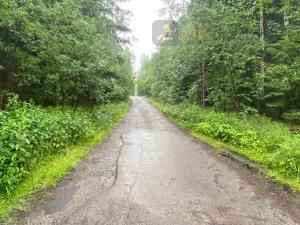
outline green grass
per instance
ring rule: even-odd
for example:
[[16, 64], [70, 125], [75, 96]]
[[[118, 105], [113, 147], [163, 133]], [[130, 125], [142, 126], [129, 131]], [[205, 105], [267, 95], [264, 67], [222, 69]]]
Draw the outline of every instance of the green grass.
[[105, 128], [94, 132], [90, 135], [82, 139], [76, 144], [68, 147], [63, 153], [51, 155], [44, 159], [40, 166], [29, 174], [24, 181], [20, 183], [9, 193], [4, 193], [0, 194], [0, 223], [2, 218], [2, 220], [9, 221], [9, 216], [17, 210], [24, 210], [29, 207], [28, 199], [34, 197], [36, 193], [42, 190], [56, 185], [59, 180], [60, 180], [72, 171], [81, 161], [85, 157], [86, 157], [93, 148], [107, 137], [112, 131], [115, 126], [124, 118], [128, 111], [128, 104], [121, 104], [118, 113], [117, 118], [105, 126]]
[[165, 104], [152, 99], [151, 102], [165, 114], [171, 118], [175, 122], [189, 131], [196, 137], [218, 149], [225, 148], [245, 157], [259, 164], [267, 177], [277, 180], [280, 183], [288, 186], [295, 191], [300, 191], [300, 136], [295, 134], [290, 131], [288, 126], [282, 123], [273, 121], [267, 117], [233, 113], [214, 112], [212, 109], [202, 108], [198, 106], [190, 104], [183, 104], [175, 105]]

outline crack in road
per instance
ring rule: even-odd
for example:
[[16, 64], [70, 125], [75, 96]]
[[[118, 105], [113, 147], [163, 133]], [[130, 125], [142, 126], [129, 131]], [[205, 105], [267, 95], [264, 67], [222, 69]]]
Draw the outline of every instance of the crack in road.
[[[130, 187], [130, 188], [127, 199], [129, 201], [127, 202], [131, 202], [131, 200], [132, 192], [136, 184], [141, 171], [142, 161], [144, 149], [144, 144], [142, 140], [140, 155], [139, 166], [138, 164], [137, 170], [135, 175], [134, 180], [131, 186]], [[130, 212], [132, 209], [131, 205], [129, 205], [126, 215], [127, 221], [129, 217], [130, 216]]]
[[124, 137], [123, 139], [123, 134], [121, 134], [120, 137], [122, 143], [120, 148], [117, 154], [118, 154], [116, 159], [115, 168], [115, 173], [114, 180], [111, 187], [115, 186], [116, 182], [118, 178], [119, 168], [119, 162], [123, 147], [125, 146]]

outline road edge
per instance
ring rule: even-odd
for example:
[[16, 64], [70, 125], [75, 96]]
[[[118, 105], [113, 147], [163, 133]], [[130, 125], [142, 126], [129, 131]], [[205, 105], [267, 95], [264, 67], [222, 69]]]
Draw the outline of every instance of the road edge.
[[286, 191], [293, 195], [296, 195], [300, 197], [300, 191], [294, 190], [288, 185], [284, 183], [282, 183], [278, 180], [268, 175], [266, 170], [263, 166], [256, 162], [232, 150], [224, 144], [203, 135], [197, 134], [189, 130], [176, 121], [161, 110], [158, 105], [155, 104], [152, 99], [145, 97], [144, 99], [153, 106], [167, 118], [181, 129], [186, 133], [190, 135], [211, 147], [215, 149], [215, 153], [219, 156], [226, 158], [239, 164], [239, 166], [243, 167], [264, 178], [264, 180], [274, 185], [279, 189]]
[[[89, 137], [81, 143], [73, 146], [70, 146], [67, 152], [66, 156], [60, 158], [68, 157], [68, 152], [71, 155], [77, 152], [81, 152], [75, 156], [74, 161], [64, 168], [64, 172], [60, 174], [60, 176], [56, 177], [48, 183], [46, 182], [30, 192], [26, 193], [26, 195], [21, 197], [16, 200], [7, 200], [7, 205], [9, 206], [6, 212], [0, 215], [0, 225], [12, 225], [17, 223], [16, 221], [18, 217], [21, 213], [30, 211], [32, 203], [40, 196], [44, 193], [50, 190], [55, 188], [61, 181], [72, 173], [93, 151], [95, 149], [100, 146], [112, 135], [113, 131], [119, 127], [123, 123], [132, 107], [132, 102], [133, 101], [129, 100], [127, 105], [126, 110], [120, 113], [119, 118], [109, 127], [106, 130], [100, 131], [93, 135]], [[47, 169], [49, 165], [47, 164], [40, 169]], [[51, 158], [49, 163], [51, 164]], [[55, 157], [53, 160], [56, 161]]]

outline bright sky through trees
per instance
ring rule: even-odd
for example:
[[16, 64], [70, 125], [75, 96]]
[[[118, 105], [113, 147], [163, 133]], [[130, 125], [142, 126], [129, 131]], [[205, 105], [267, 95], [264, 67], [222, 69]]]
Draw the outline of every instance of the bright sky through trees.
[[152, 42], [152, 23], [158, 19], [163, 19], [159, 15], [159, 10], [163, 7], [163, 3], [159, 0], [132, 0], [129, 2], [123, 3], [122, 6], [127, 9], [131, 11], [133, 15], [130, 21], [130, 27], [136, 39], [132, 44], [132, 50], [136, 58], [135, 63], [135, 69], [138, 70], [140, 66], [140, 59], [143, 54], [150, 54], [157, 48]]

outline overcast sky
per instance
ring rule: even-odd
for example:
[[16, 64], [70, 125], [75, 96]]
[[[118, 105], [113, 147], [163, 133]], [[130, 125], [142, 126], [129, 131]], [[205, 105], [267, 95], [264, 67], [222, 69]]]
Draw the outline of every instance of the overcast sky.
[[163, 6], [160, 0], [131, 0], [130, 2], [122, 4], [123, 8], [127, 9], [131, 11], [133, 15], [130, 22], [130, 26], [132, 30], [133, 34], [137, 40], [132, 43], [132, 50], [135, 56], [136, 60], [135, 67], [137, 71], [140, 66], [140, 59], [143, 54], [150, 55], [154, 50], [155, 52], [156, 46], [152, 42], [152, 24], [155, 20], [160, 19], [159, 15], [159, 11]]

